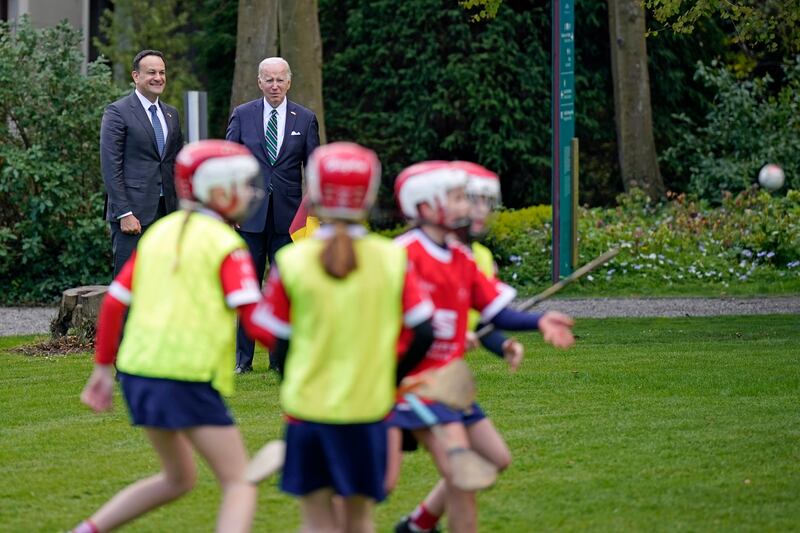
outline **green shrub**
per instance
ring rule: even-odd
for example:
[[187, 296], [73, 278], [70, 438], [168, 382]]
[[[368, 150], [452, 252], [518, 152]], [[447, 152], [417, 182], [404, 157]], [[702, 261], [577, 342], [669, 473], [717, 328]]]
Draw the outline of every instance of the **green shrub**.
[[13, 33], [7, 23], [0, 21], [0, 284], [3, 288], [0, 301], [7, 303], [50, 301], [66, 288], [82, 284], [108, 282], [110, 277], [110, 243], [103, 218], [103, 184], [99, 167], [99, 127], [104, 106], [120, 95], [112, 84], [108, 67], [100, 62], [90, 64], [86, 75], [82, 74], [81, 34], [65, 23], [54, 28], [35, 30], [24, 16]]
[[[791, 190], [784, 196], [773, 196], [757, 188], [750, 188], [737, 195], [724, 194], [721, 206], [714, 207], [708, 201], [691, 199], [684, 195], [674, 195], [666, 202], [652, 205], [639, 190], [619, 197], [616, 208], [580, 208], [578, 223], [579, 264], [583, 264], [618, 245], [622, 252], [614, 259], [584, 279], [595, 290], [626, 287], [706, 285], [724, 289], [734, 284], [785, 279], [800, 280], [800, 191]], [[551, 226], [549, 217], [537, 210], [502, 213], [492, 225], [486, 240], [500, 266], [500, 277], [519, 287], [549, 285], [551, 276]]]
[[766, 163], [776, 163], [783, 167], [786, 174], [788, 187], [800, 189], [800, 71], [800, 63], [796, 61], [784, 67], [784, 78], [777, 94], [772, 78], [768, 75], [752, 80], [738, 80], [732, 72], [713, 61], [710, 67], [698, 64], [696, 78], [715, 89], [717, 96], [702, 125], [685, 115], [675, 115], [685, 125], [686, 132], [682, 139], [664, 152], [662, 159], [671, 167], [690, 177], [690, 191], [700, 197], [716, 202], [722, 202], [723, 191], [738, 193], [756, 182], [759, 169]]

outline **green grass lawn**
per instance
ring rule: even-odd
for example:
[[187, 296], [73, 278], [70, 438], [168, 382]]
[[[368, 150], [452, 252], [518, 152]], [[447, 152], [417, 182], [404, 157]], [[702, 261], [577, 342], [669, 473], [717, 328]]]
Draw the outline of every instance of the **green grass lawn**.
[[[800, 531], [800, 316], [783, 315], [713, 318], [580, 320], [577, 326], [578, 346], [567, 353], [545, 348], [535, 334], [522, 336], [529, 354], [521, 372], [511, 376], [499, 360], [480, 352], [469, 357], [478, 378], [481, 403], [509, 442], [515, 461], [494, 488], [480, 495], [481, 531]], [[68, 529], [128, 483], [157, 469], [157, 462], [140, 431], [130, 427], [119, 396], [113, 413], [97, 416], [81, 406], [78, 396], [92, 365], [89, 356], [32, 357], [8, 353], [8, 349], [34, 337], [0, 338], [0, 531], [56, 531]], [[238, 379], [238, 393], [230, 402], [251, 451], [282, 433], [275, 376], [264, 374], [264, 353], [256, 355], [257, 372]], [[211, 531], [219, 494], [209, 470], [203, 468], [194, 493], [132, 524], [128, 531]], [[376, 511], [380, 531], [388, 531], [397, 518], [412, 508], [436, 478], [428, 457], [419, 451], [406, 456], [398, 490]], [[297, 527], [297, 505], [278, 491], [274, 480], [261, 487], [256, 531], [289, 531]]]

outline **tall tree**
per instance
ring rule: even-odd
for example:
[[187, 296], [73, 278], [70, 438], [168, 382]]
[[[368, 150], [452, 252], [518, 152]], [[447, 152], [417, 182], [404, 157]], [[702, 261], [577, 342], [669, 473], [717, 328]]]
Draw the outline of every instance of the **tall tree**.
[[231, 103], [232, 108], [246, 101], [257, 98], [260, 94], [256, 81], [259, 62], [266, 57], [281, 56], [288, 61], [292, 69], [292, 86], [290, 92], [291, 99], [309, 108], [316, 113], [319, 122], [321, 143], [326, 143], [323, 99], [322, 94], [322, 44], [318, 19], [318, 0], [239, 0], [236, 57]]
[[188, 6], [186, 0], [113, 0], [113, 10], [106, 10], [103, 14], [100, 23], [100, 29], [104, 39], [95, 39], [95, 44], [100, 52], [111, 61], [114, 67], [114, 81], [122, 88], [131, 87], [131, 64], [135, 54], [144, 49], [158, 49], [165, 54], [167, 70], [167, 84], [163, 99], [179, 108], [183, 117], [183, 91], [199, 89], [199, 83], [194, 75], [188, 59], [190, 40], [187, 30], [188, 16]]
[[645, 33], [645, 15], [641, 0], [608, 0], [610, 42], [618, 153], [623, 183], [626, 191], [637, 187], [654, 199], [663, 196], [665, 189], [658, 165], [653, 132], [653, 126]]
[[644, 0], [645, 7], [651, 10], [655, 19], [659, 22], [669, 25], [674, 31], [681, 33], [691, 33], [703, 19], [715, 16], [732, 22], [735, 30], [731, 40], [745, 46], [762, 45], [769, 51], [777, 51], [781, 49], [791, 54], [800, 52], [800, 8], [796, 0]]

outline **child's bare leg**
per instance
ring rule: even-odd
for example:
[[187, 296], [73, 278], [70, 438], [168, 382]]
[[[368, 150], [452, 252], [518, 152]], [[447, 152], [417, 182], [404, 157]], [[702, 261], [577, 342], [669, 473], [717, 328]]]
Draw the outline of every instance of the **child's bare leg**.
[[372, 510], [375, 502], [370, 498], [359, 496], [352, 496], [345, 499], [345, 513], [344, 530], [348, 533], [374, 533], [375, 529], [372, 517]]
[[393, 491], [399, 478], [402, 459], [402, 430], [396, 427], [392, 427], [387, 430], [387, 461], [386, 476], [384, 486], [386, 493], [389, 494]]
[[334, 510], [332, 501], [333, 497], [333, 491], [329, 488], [323, 488], [306, 495], [300, 499], [301, 522], [302, 521], [300, 532], [305, 533], [335, 533], [341, 530], [337, 525], [337, 518]]
[[[415, 431], [416, 438], [424, 444], [431, 454], [437, 467], [445, 482], [445, 503], [448, 513], [448, 522], [449, 530], [454, 533], [472, 533], [477, 531], [477, 510], [475, 493], [461, 490], [453, 485], [446, 449], [442, 442], [436, 439], [430, 430]], [[451, 442], [465, 448], [469, 447], [468, 439], [466, 430], [461, 423], [452, 423], [443, 426]]]
[[146, 433], [161, 461], [162, 469], [160, 473], [133, 483], [115, 495], [90, 518], [100, 532], [109, 531], [134, 519], [153, 509], [178, 498], [192, 489], [196, 480], [196, 467], [192, 454], [191, 444], [183, 433], [176, 431], [169, 431], [152, 428], [145, 428]]
[[[511, 459], [510, 452], [505, 442], [497, 431], [493, 424], [487, 417], [467, 427], [467, 431], [471, 448], [497, 466], [498, 470], [502, 471], [509, 466]], [[411, 516], [414, 517], [417, 512], [425, 512], [432, 516], [430, 520], [436, 520], [445, 514], [446, 486], [444, 480], [440, 479]]]
[[187, 431], [188, 436], [199, 453], [206, 461], [214, 473], [222, 490], [222, 501], [217, 519], [217, 531], [234, 533], [250, 531], [257, 501], [257, 488], [244, 480], [244, 472], [248, 459], [238, 426], [201, 426]]
[[501, 471], [505, 470], [511, 464], [511, 454], [506, 443], [489, 418], [483, 418], [477, 422], [468, 426], [467, 431], [471, 449], [475, 451], [491, 462]]

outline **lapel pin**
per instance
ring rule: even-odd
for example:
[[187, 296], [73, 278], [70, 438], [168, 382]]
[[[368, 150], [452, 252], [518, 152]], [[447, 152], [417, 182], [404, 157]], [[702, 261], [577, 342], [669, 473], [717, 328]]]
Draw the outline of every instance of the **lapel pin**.
[[296, 112], [292, 111], [289, 112], [293, 115], [296, 115]]

